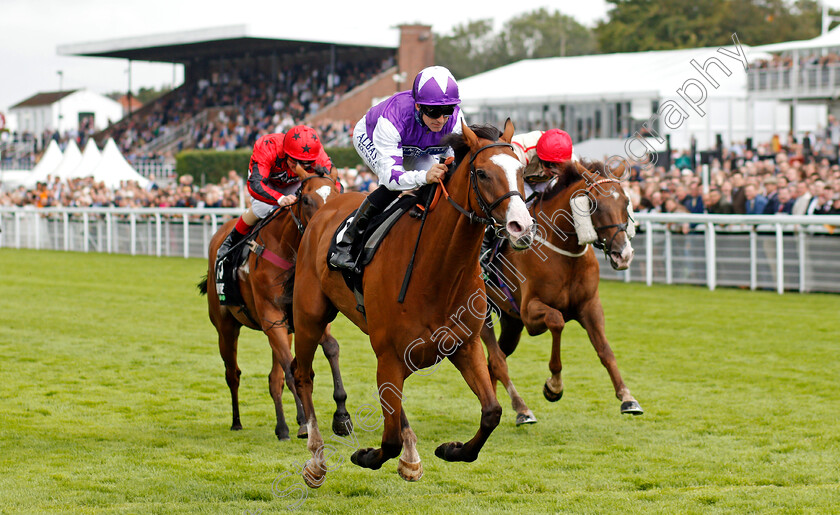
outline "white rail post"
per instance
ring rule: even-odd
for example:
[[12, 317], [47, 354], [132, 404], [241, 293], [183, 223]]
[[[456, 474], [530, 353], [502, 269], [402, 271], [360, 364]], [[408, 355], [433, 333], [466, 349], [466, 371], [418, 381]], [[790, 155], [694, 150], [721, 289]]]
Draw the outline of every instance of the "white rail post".
[[112, 214], [109, 210], [106, 214], [107, 249], [107, 253], [112, 253]]
[[799, 272], [799, 292], [806, 292], [806, 236], [805, 231], [799, 230], [797, 234], [798, 240], [798, 250]]
[[710, 222], [706, 224], [706, 263], [707, 285], [710, 290], [715, 290], [716, 286], [716, 233], [713, 223]]
[[784, 270], [783, 237], [782, 225], [779, 223], [775, 224], [776, 230], [776, 256], [777, 278], [777, 291], [780, 295], [784, 293]]
[[64, 251], [70, 251], [70, 243], [69, 239], [70, 235], [69, 226], [69, 213], [65, 211], [63, 214], [64, 243]]
[[757, 290], [757, 239], [756, 226], [751, 224], [749, 233], [750, 245], [750, 290]]
[[653, 283], [653, 233], [652, 224], [649, 220], [645, 222], [646, 252], [646, 284], [651, 287]]
[[40, 217], [38, 212], [32, 212], [32, 217], [34, 225], [35, 245], [35, 250], [40, 250], [40, 239], [41, 241], [40, 232]]
[[186, 212], [183, 215], [183, 238], [184, 242], [183, 246], [184, 258], [189, 258], [189, 216]]
[[161, 214], [159, 213], [155, 213], [156, 235], [156, 255], [161, 258], [162, 254], [162, 223]]
[[17, 249], [21, 249], [21, 213], [17, 211], [15, 213], [15, 245]]
[[82, 252], [89, 252], [89, 238], [90, 234], [89, 227], [89, 214], [86, 210], [83, 214], [83, 245]]
[[665, 262], [666, 280], [666, 284], [673, 284], [673, 273], [672, 250], [672, 236], [670, 231], [666, 226], [665, 233]]
[[130, 214], [130, 255], [136, 255], [136, 215], [133, 211]]

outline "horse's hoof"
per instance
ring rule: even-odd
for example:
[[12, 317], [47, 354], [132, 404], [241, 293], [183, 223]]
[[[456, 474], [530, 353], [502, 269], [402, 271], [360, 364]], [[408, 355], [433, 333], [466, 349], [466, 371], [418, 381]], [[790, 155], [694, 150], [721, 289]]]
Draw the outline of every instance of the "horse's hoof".
[[435, 455], [439, 458], [449, 462], [458, 461], [474, 461], [474, 459], [466, 459], [462, 456], [463, 446], [463, 442], [448, 442], [438, 446], [435, 451]]
[[231, 431], [237, 431], [242, 430], [242, 425], [238, 423], [234, 423], [231, 427]]
[[638, 402], [634, 400], [622, 402], [621, 407], [621, 413], [623, 414], [642, 415], [644, 412]]
[[325, 477], [326, 473], [319, 467], [310, 468], [311, 466], [308, 462], [302, 474], [307, 486], [314, 489], [322, 486], [325, 481]]
[[537, 422], [537, 420], [533, 414], [529, 412], [524, 414], [518, 414], [516, 418], [516, 426], [520, 426], [526, 424], [533, 424]]
[[562, 398], [563, 394], [563, 389], [558, 393], [553, 393], [548, 386], [547, 381], [544, 385], [543, 392], [545, 398], [550, 402], [557, 402]]
[[297, 438], [302, 439], [307, 439], [308, 437], [308, 433], [307, 426], [305, 425], [301, 425], [297, 434]]
[[409, 463], [400, 458], [398, 466], [398, 474], [405, 480], [411, 482], [417, 481], [422, 478], [423, 474], [422, 462], [413, 463]]
[[285, 434], [276, 434], [277, 439], [280, 441], [288, 441], [291, 439], [287, 431]]
[[366, 455], [371, 452], [375, 450], [374, 448], [357, 449], [351, 456], [351, 462], [356, 465], [365, 468], [376, 470], [380, 468], [382, 464], [368, 464], [363, 461]]
[[347, 436], [351, 434], [353, 430], [352, 420], [349, 414], [343, 413], [345, 414], [335, 414], [333, 419], [332, 428], [334, 434], [340, 436]]

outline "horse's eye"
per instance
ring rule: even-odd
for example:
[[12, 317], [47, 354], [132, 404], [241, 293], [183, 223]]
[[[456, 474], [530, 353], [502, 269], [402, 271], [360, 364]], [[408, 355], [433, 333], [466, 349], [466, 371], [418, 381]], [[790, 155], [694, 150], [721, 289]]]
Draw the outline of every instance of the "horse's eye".
[[476, 176], [480, 179], [487, 179], [487, 173], [482, 169], [477, 169], [476, 172]]

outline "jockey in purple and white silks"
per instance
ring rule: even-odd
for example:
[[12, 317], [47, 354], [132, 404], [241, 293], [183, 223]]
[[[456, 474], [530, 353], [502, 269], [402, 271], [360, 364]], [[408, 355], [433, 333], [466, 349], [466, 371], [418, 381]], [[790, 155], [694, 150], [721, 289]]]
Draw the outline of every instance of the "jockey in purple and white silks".
[[433, 66], [424, 69], [415, 77], [412, 90], [398, 93], [373, 107], [356, 123], [353, 140], [355, 148], [364, 161], [378, 176], [380, 186], [366, 198], [337, 245], [337, 252], [330, 258], [330, 265], [337, 268], [354, 269], [356, 260], [349, 254], [355, 238], [361, 236], [372, 218], [383, 211], [401, 192], [439, 181], [448, 169], [438, 159], [452, 155], [451, 148], [439, 145], [442, 137], [453, 132], [460, 133], [463, 116], [458, 106], [460, 102], [458, 86], [450, 71], [445, 67]]

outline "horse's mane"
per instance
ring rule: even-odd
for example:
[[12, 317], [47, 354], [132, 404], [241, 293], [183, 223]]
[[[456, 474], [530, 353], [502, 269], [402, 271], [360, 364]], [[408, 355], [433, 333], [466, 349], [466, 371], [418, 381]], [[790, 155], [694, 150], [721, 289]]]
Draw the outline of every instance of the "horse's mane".
[[570, 160], [558, 165], [557, 181], [542, 193], [542, 200], [549, 200], [575, 183], [584, 179], [581, 169], [605, 178], [610, 177], [605, 169], [604, 163], [600, 161], [583, 160], [579, 162], [575, 162]]
[[[458, 133], [450, 133], [442, 138], [440, 145], [449, 146], [453, 149], [455, 157], [454, 163], [456, 164], [461, 162], [470, 150], [468, 145], [464, 142], [462, 134]], [[502, 134], [500, 130], [493, 126], [488, 124], [477, 124], [469, 126], [479, 139], [486, 139], [494, 142], [499, 140]]]

